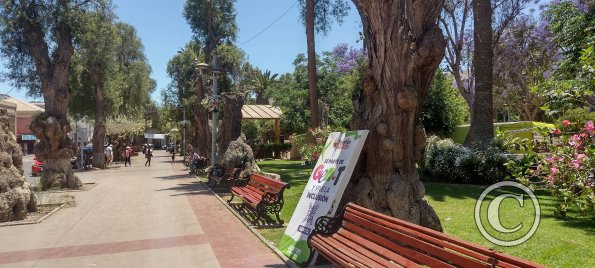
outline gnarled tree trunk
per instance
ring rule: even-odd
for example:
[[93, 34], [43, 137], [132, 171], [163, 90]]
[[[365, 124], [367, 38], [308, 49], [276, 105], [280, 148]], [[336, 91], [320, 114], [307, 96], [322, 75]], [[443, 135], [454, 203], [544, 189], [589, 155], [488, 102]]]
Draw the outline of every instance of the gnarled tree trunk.
[[419, 114], [435, 72], [444, 54], [445, 42], [436, 21], [444, 1], [438, 0], [415, 1], [411, 0], [387, 0], [383, 1], [369, 0], [353, 0], [362, 18], [369, 62], [363, 87], [358, 99], [354, 101], [355, 111], [353, 126], [357, 129], [366, 129], [370, 131], [352, 181], [349, 186], [344, 201], [353, 201], [368, 208], [437, 230], [443, 230], [435, 212], [424, 198], [425, 189], [419, 178], [415, 164], [421, 159], [425, 146], [425, 133], [419, 122]]
[[6, 114], [6, 110], [0, 110], [0, 203], [0, 222], [12, 221], [17, 220], [22, 220], [26, 217], [28, 212], [36, 211], [36, 196], [30, 188], [24, 177], [23, 172], [22, 152], [21, 147], [17, 144], [15, 135], [10, 132], [8, 118]]
[[70, 161], [73, 157], [75, 153], [75, 145], [68, 135], [71, 130], [70, 122], [65, 118], [58, 118], [49, 114], [48, 112], [44, 112], [35, 117], [29, 127], [40, 141], [35, 145], [34, 150], [35, 155], [38, 160], [44, 163], [44, 166], [41, 178], [42, 189], [45, 190], [53, 188], [63, 188], [78, 189], [82, 184], [80, 180], [74, 175]]
[[208, 109], [201, 105], [201, 101], [206, 97], [206, 89], [203, 85], [203, 79], [202, 75], [198, 75], [197, 80], [195, 84], [195, 91], [197, 99], [197, 102], [194, 107], [194, 116], [196, 124], [196, 133], [197, 139], [198, 153], [202, 156], [206, 156], [210, 155], [211, 146], [210, 145], [210, 129], [208, 121]]
[[[70, 24], [66, 19], [60, 17], [51, 33], [45, 32], [50, 30], [43, 27], [36, 17], [29, 17], [22, 15], [16, 26], [23, 31], [26, 49], [35, 63], [36, 73], [40, 79], [42, 93], [45, 104], [45, 112], [35, 117], [29, 127], [40, 141], [33, 149], [38, 160], [44, 162], [44, 168], [41, 179], [43, 189], [66, 187], [76, 189], [80, 187], [81, 182], [73, 173], [70, 161], [74, 154], [74, 145], [67, 135], [72, 129], [67, 118], [69, 95], [68, 83], [70, 75], [70, 60], [74, 52], [72, 41], [72, 32]], [[18, 8], [25, 14], [37, 14], [37, 5], [30, 4], [26, 1], [20, 1]], [[70, 1], [59, 1], [55, 4], [61, 6], [56, 10], [70, 10]], [[47, 41], [51, 34], [56, 44], [51, 54]]]
[[[231, 142], [237, 140], [241, 133], [242, 107], [244, 103], [244, 98], [242, 93], [236, 92], [238, 93], [229, 93], [220, 95], [224, 101], [222, 122], [218, 132], [218, 154], [219, 158], [225, 155], [226, 150]], [[216, 162], [221, 162], [221, 158]]]

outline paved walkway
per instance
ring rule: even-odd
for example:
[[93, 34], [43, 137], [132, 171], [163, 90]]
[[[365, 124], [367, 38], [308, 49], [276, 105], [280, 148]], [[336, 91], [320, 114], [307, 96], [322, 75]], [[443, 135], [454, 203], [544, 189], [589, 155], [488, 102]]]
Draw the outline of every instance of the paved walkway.
[[98, 182], [90, 191], [69, 193], [76, 197], [77, 207], [63, 208], [40, 224], [0, 227], [0, 267], [285, 267], [281, 259], [252, 234], [244, 225], [199, 182], [179, 165], [170, 163], [170, 155], [163, 151], [156, 151], [151, 167], [144, 167], [144, 158], [138, 157], [132, 159], [133, 166], [79, 173], [79, 177], [85, 182]]

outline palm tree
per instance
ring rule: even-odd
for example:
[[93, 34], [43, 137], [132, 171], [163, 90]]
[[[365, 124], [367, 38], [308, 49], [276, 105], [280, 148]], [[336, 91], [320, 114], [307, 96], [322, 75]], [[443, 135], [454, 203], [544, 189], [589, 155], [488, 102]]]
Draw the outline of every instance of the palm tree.
[[252, 79], [251, 84], [253, 92], [256, 94], [256, 104], [263, 105], [269, 104], [267, 99], [265, 95], [267, 91], [274, 87], [278, 82], [277, 78], [278, 74], [272, 74], [269, 70], [263, 71], [265, 72], [259, 71], [255, 72], [254, 76]]
[[310, 99], [311, 123], [311, 128], [318, 128], [320, 125], [320, 121], [318, 109], [317, 83], [316, 66], [315, 38], [314, 30], [315, 18], [315, 5], [314, 0], [306, 0], [306, 14], [305, 18], [306, 26], [307, 44], [308, 66], [309, 95]]
[[472, 4], [474, 19], [474, 44], [475, 48], [473, 62], [472, 61], [475, 77], [475, 82], [476, 92], [475, 99], [471, 108], [471, 123], [469, 133], [464, 143], [467, 147], [475, 143], [489, 143], [493, 138], [493, 97], [492, 93], [493, 75], [492, 23], [492, 7], [489, 0], [475, 0]]

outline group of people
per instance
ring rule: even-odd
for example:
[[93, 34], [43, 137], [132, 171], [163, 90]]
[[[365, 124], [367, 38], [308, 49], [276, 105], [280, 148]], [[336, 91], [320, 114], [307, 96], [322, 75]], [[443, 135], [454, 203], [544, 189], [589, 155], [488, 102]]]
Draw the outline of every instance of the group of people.
[[[191, 170], [203, 169], [207, 164], [207, 158], [199, 156], [199, 155], [196, 151], [191, 158], [190, 167]], [[142, 152], [146, 159], [145, 166], [151, 166], [151, 160], [153, 156], [153, 147], [150, 145], [143, 145], [143, 149]], [[113, 147], [111, 144], [106, 147], [105, 152], [106, 162], [106, 166], [110, 166], [112, 164], [114, 157], [114, 152]], [[123, 153], [124, 159], [125, 159], [124, 163], [126, 167], [131, 166], [131, 158], [133, 151], [130, 146], [126, 146], [126, 148]], [[175, 153], [172, 153], [172, 163], [175, 162]]]
[[[111, 144], [106, 147], [104, 152], [106, 159], [106, 166], [110, 166], [113, 162], [114, 156], [113, 147]], [[125, 167], [129, 166], [133, 166], [131, 164], [131, 158], [133, 151], [131, 147], [127, 145], [123, 153]], [[152, 152], [153, 152], [151, 147], [150, 146], [148, 152], [148, 156], [143, 149], [143, 153], [144, 151], [146, 158], [147, 156], [147, 161], [150, 167], [150, 159], [152, 156]], [[147, 163], [145, 163], [146, 167]]]

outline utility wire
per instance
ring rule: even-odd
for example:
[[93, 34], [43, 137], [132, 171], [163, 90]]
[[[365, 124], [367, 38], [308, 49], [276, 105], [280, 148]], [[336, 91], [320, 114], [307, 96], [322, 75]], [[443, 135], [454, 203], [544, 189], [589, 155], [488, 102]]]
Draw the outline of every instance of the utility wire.
[[253, 36], [251, 38], [244, 42], [239, 45], [240, 47], [246, 44], [254, 39], [263, 33], [273, 25], [285, 15], [298, 4], [299, 0], [296, 0], [293, 5], [289, 8], [282, 14], [270, 24], [265, 28], [261, 31]]

